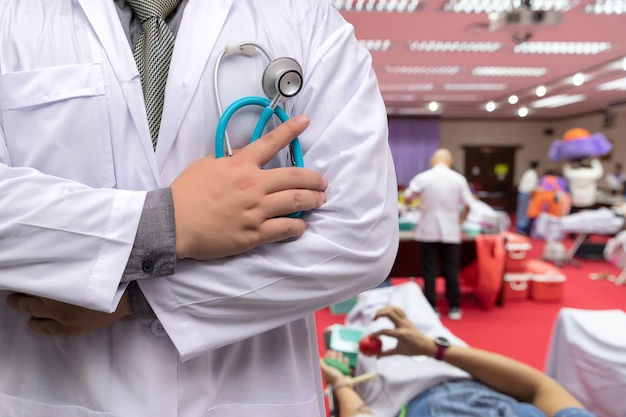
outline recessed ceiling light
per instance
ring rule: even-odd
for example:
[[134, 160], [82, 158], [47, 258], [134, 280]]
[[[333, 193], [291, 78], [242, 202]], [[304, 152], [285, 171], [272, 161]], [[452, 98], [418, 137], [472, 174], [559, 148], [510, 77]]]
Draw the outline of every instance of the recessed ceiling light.
[[[506, 0], [448, 0], [443, 7], [443, 11], [458, 13], [496, 13], [508, 11], [519, 7], [520, 1]], [[534, 10], [549, 10], [564, 11], [571, 8], [572, 1], [564, 0], [535, 0], [531, 3]]]
[[451, 91], [501, 91], [506, 89], [507, 85], [503, 83], [445, 83], [444, 86], [444, 90]]
[[396, 66], [386, 65], [384, 68], [385, 72], [389, 74], [408, 75], [455, 75], [459, 73], [461, 67], [455, 66], [444, 66], [440, 67], [424, 66]]
[[485, 108], [488, 112], [492, 112], [496, 109], [496, 105], [495, 102], [491, 101], [490, 100], [487, 104], [486, 102]]
[[383, 94], [383, 99], [386, 101], [393, 101], [391, 102], [400, 101], [415, 101], [416, 97], [415, 95], [411, 94]]
[[432, 83], [426, 83], [422, 84], [389, 84], [381, 85], [379, 88], [381, 92], [410, 92], [427, 91], [431, 91], [434, 86]]
[[419, 41], [410, 41], [408, 47], [410, 51], [427, 52], [466, 52], [489, 53], [495, 52], [502, 47], [502, 42], [477, 42], [455, 41], [436, 41], [432, 40], [428, 41], [421, 40]]
[[426, 101], [449, 102], [475, 102], [479, 100], [479, 96], [475, 94], [423, 94], [423, 100]]
[[518, 111], [519, 118], [520, 117], [526, 117], [528, 115], [529, 111], [527, 107], [521, 107]]
[[626, 1], [622, 0], [598, 0], [594, 2], [585, 6], [585, 12], [588, 13], [601, 15], [607, 15], [616, 14], [618, 15], [626, 13]]
[[514, 46], [514, 53], [535, 54], [551, 54], [574, 55], [595, 55], [610, 50], [613, 45], [609, 42], [525, 42]]
[[582, 94], [570, 95], [564, 94], [554, 96], [535, 101], [531, 103], [531, 107], [536, 108], [556, 108], [571, 104], [585, 100], [586, 96]]
[[388, 39], [376, 39], [372, 40], [360, 40], [361, 44], [371, 51], [385, 51], [389, 50], [392, 42]]
[[539, 77], [545, 75], [547, 72], [547, 68], [535, 67], [506, 67], [486, 66], [481, 67], [477, 67], [472, 70], [472, 75], [475, 76], [509, 77]]
[[341, 11], [368, 12], [388, 12], [411, 13], [417, 11], [421, 1], [419, 0], [340, 0], [332, 0], [332, 5], [337, 9]]
[[537, 87], [535, 93], [538, 97], [543, 97], [547, 92], [547, 90], [545, 86], [541, 85]]
[[431, 112], [434, 112], [438, 110], [439, 108], [439, 104], [437, 102], [433, 101], [431, 102], [430, 102], [428, 107]]
[[626, 90], [626, 77], [622, 78], [607, 82], [601, 84], [597, 86], [597, 90], [601, 91], [622, 90]]
[[516, 95], [511, 95], [510, 97], [509, 95], [508, 102], [511, 104], [515, 104], [519, 101], [519, 97]]
[[580, 73], [576, 73], [573, 77], [572, 80], [572, 84], [575, 86], [580, 86], [584, 83], [585, 79], [585, 78], [584, 74]]

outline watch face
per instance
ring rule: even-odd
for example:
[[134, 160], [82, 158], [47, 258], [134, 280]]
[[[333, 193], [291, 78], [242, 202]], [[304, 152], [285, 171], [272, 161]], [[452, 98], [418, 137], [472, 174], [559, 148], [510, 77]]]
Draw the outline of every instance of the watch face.
[[434, 339], [435, 343], [439, 346], [448, 347], [450, 346], [450, 342], [444, 337], [438, 337]]

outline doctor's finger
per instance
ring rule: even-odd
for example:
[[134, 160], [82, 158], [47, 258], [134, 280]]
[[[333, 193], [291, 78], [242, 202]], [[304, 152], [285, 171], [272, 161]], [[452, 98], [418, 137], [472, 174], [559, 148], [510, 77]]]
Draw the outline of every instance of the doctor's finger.
[[290, 119], [252, 143], [244, 147], [237, 155], [238, 156], [249, 158], [257, 163], [259, 167], [263, 166], [273, 158], [277, 153], [291, 142], [295, 138], [303, 132], [310, 123], [310, 119], [306, 115], [301, 115]]
[[263, 170], [260, 174], [263, 178], [264, 185], [266, 193], [271, 193], [279, 191], [297, 189], [301, 189], [321, 191], [325, 191], [328, 185], [326, 179], [317, 172], [306, 168], [299, 168], [290, 167], [286, 168], [278, 168]]
[[59, 336], [67, 336], [73, 333], [68, 328], [55, 320], [46, 318], [31, 318], [28, 323], [28, 327], [34, 332], [46, 335]]
[[26, 294], [14, 293], [7, 296], [7, 304], [12, 308], [24, 314], [31, 316], [42, 317], [46, 317], [46, 310], [43, 301], [38, 297], [34, 297]]
[[259, 229], [259, 244], [269, 243], [282, 241], [287, 239], [299, 237], [306, 231], [306, 222], [299, 218], [279, 217], [276, 218], [271, 218], [262, 223]]
[[326, 202], [326, 197], [324, 192], [307, 190], [288, 190], [269, 194], [264, 197], [263, 204], [263, 210], [264, 218], [269, 219], [281, 216], [285, 216], [292, 213], [309, 211], [313, 209], [318, 208]]

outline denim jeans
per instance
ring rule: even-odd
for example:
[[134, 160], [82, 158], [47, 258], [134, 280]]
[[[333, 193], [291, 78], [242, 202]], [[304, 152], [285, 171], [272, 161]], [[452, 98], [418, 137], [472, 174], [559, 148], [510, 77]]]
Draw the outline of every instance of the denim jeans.
[[[474, 380], [456, 380], [443, 382], [428, 389], [410, 401], [407, 408], [406, 417], [546, 417], [544, 413], [531, 404], [521, 403], [509, 396], [500, 393]], [[574, 408], [567, 408], [559, 411], [554, 417], [595, 417], [592, 413], [582, 409]]]

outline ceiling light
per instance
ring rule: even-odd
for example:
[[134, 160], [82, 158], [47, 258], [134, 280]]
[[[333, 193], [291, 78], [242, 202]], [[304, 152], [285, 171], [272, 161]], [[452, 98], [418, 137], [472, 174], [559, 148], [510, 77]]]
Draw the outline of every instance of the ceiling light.
[[601, 15], [609, 15], [614, 14], [618, 15], [626, 13], [626, 1], [622, 0], [598, 0], [594, 2], [585, 6], [585, 12], [588, 13]]
[[518, 111], [519, 118], [520, 117], [526, 117], [528, 115], [529, 111], [527, 107], [521, 107]]
[[417, 11], [421, 1], [419, 0], [332, 0], [332, 5], [338, 10], [342, 11], [365, 12], [388, 12], [411, 13]]
[[600, 91], [622, 90], [626, 90], [626, 77], [618, 79], [612, 81], [606, 82], [602, 84], [598, 85], [597, 90]]
[[[513, 0], [449, 0], [443, 5], [443, 10], [447, 12], [460, 13], [496, 13], [508, 11], [518, 8], [521, 2]], [[572, 7], [572, 1], [564, 0], [534, 0], [531, 7], [535, 10], [550, 10], [565, 11]]]
[[515, 104], [519, 101], [519, 97], [516, 95], [511, 95], [510, 97], [509, 95], [508, 102], [511, 104]]
[[422, 84], [391, 84], [381, 85], [379, 88], [381, 92], [409, 92], [430, 91], [433, 89], [434, 85], [431, 83], [426, 83]]
[[582, 94], [570, 95], [564, 94], [554, 96], [535, 101], [531, 103], [531, 107], [536, 108], [556, 108], [571, 104], [585, 100], [586, 96]]
[[400, 101], [404, 101], [408, 102], [416, 100], [416, 96], [412, 94], [390, 94], [388, 95], [383, 95], [384, 102], [385, 101], [393, 102]]
[[496, 105], [495, 102], [491, 101], [490, 100], [487, 104], [486, 102], [485, 108], [488, 112], [492, 112], [496, 109]]
[[426, 41], [423, 40], [419, 41], [413, 41], [409, 42], [408, 47], [410, 51], [427, 52], [466, 52], [493, 53], [500, 49], [502, 46], [502, 42], [477, 42], [455, 41]]
[[444, 90], [451, 91], [501, 91], [506, 89], [507, 85], [503, 83], [445, 83], [444, 86]]
[[545, 75], [547, 71], [547, 68], [535, 67], [505, 67], [486, 66], [482, 67], [477, 67], [472, 70], [472, 76], [508, 77], [539, 77]]
[[475, 102], [479, 100], [479, 96], [475, 94], [424, 94], [422, 99], [426, 101], [451, 102]]
[[389, 74], [408, 75], [454, 75], [458, 74], [460, 70], [460, 66], [444, 66], [440, 67], [422, 66], [396, 66], [386, 65], [384, 68], [385, 72]]
[[547, 90], [545, 86], [541, 85], [537, 87], [535, 92], [538, 97], [543, 97], [547, 92]]
[[437, 102], [433, 101], [431, 102], [430, 102], [428, 107], [431, 112], [434, 112], [438, 110], [439, 108], [439, 104]]
[[585, 79], [585, 78], [584, 74], [580, 73], [576, 73], [573, 77], [572, 80], [572, 84], [575, 86], [580, 86], [584, 83]]
[[370, 51], [387, 51], [390, 47], [392, 42], [388, 39], [380, 40], [382, 39], [376, 39], [374, 40], [360, 40], [360, 43], [364, 46]]
[[514, 46], [514, 53], [535, 54], [550, 54], [573, 55], [595, 55], [609, 50], [613, 45], [609, 42], [525, 42]]

